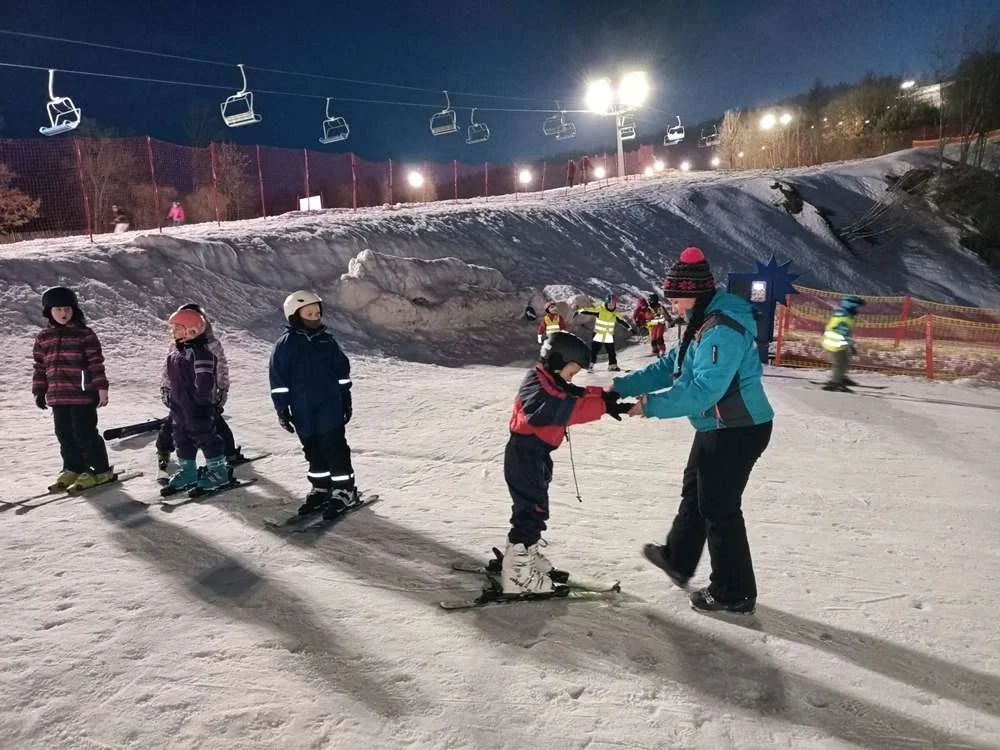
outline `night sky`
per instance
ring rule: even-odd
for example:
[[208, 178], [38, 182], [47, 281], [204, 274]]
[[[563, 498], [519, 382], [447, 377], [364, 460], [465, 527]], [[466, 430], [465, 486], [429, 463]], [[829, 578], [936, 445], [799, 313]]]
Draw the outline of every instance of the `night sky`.
[[[805, 91], [817, 77], [828, 83], [854, 80], [869, 71], [907, 76], [930, 75], [936, 64], [935, 51], [948, 34], [971, 20], [996, 17], [996, 0], [831, 0], [797, 2], [622, 0], [455, 1], [277, 2], [254, 0], [239, 2], [62, 2], [0, 2], [16, 12], [0, 12], [0, 28], [234, 63], [228, 68], [0, 35], [0, 62], [209, 83], [238, 88], [238, 61], [247, 64], [251, 87], [311, 94], [424, 103], [425, 107], [404, 107], [342, 102], [334, 106], [351, 124], [351, 139], [335, 146], [319, 145], [324, 100], [257, 94], [255, 105], [264, 122], [220, 133], [237, 142], [357, 152], [366, 159], [453, 159], [470, 162], [528, 159], [613, 143], [611, 121], [592, 115], [577, 115], [578, 139], [560, 143], [541, 135], [542, 114], [479, 111], [477, 118], [489, 123], [494, 137], [486, 144], [466, 145], [463, 138], [470, 107], [553, 108], [557, 98], [568, 108], [580, 108], [587, 79], [641, 68], [648, 72], [654, 88], [649, 108], [641, 115], [640, 132], [662, 132], [669, 113], [677, 112], [688, 125], [720, 114], [728, 107], [763, 104]], [[166, 85], [87, 78], [65, 74], [57, 77], [57, 92], [70, 95], [86, 114], [119, 131], [186, 143], [192, 105], [216, 106], [227, 92]], [[3, 119], [2, 137], [32, 137], [44, 118], [46, 73], [0, 68], [0, 115]], [[440, 94], [287, 76], [252, 70], [256, 66], [437, 89], [518, 97], [526, 100], [454, 95], [462, 135], [431, 137], [426, 120], [444, 104]]]

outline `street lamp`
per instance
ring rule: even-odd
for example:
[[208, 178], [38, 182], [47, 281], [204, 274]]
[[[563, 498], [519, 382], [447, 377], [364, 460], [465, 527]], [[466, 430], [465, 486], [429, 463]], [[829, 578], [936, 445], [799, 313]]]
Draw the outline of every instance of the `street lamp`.
[[406, 177], [409, 185], [414, 188], [419, 188], [423, 186], [424, 182], [424, 178], [422, 174], [415, 170], [411, 170]]
[[662, 172], [665, 168], [665, 163], [661, 160], [656, 160], [653, 165], [654, 172]]
[[594, 171], [595, 178], [599, 180], [606, 178], [606, 169], [602, 166], [597, 166]]
[[712, 167], [718, 167], [720, 164], [720, 158], [717, 156], [712, 158], [711, 163]]
[[780, 117], [780, 122], [784, 127], [791, 123], [792, 119], [792, 115], [789, 113], [783, 113]]
[[518, 176], [519, 181], [522, 185], [526, 185], [530, 184], [533, 178], [532, 172], [528, 169], [521, 169]]
[[686, 161], [681, 162], [680, 167], [681, 171], [685, 172], [689, 171], [691, 167], [690, 162], [685, 160]]
[[916, 84], [916, 80], [906, 80], [901, 83], [900, 88], [903, 90], [907, 90], [913, 88]]
[[646, 73], [642, 71], [633, 71], [623, 75], [616, 91], [609, 78], [602, 78], [589, 83], [585, 97], [586, 108], [600, 115], [615, 115], [617, 148], [618, 174], [620, 178], [625, 176], [625, 167], [622, 134], [625, 115], [642, 106], [647, 98], [650, 89]]
[[762, 130], [769, 130], [773, 129], [776, 124], [777, 120], [774, 114], [770, 113], [766, 113], [760, 120], [759, 125]]
[[654, 172], [654, 170], [652, 166], [648, 166], [644, 168], [644, 175], [648, 177], [653, 176]]

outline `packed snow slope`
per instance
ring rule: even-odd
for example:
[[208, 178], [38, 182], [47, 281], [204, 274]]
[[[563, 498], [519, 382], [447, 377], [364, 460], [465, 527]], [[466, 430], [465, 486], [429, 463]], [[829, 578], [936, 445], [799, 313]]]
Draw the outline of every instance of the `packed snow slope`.
[[[0, 246], [0, 322], [6, 330], [22, 330], [38, 321], [38, 292], [59, 282], [77, 288], [92, 320], [114, 316], [142, 329], [156, 327], [182, 300], [213, 301], [211, 313], [225, 330], [246, 330], [270, 340], [281, 325], [280, 301], [291, 289], [317, 289], [336, 313], [332, 323], [349, 347], [438, 363], [509, 362], [530, 357], [532, 340], [516, 322], [527, 303], [541, 304], [541, 292], [584, 293], [599, 298], [611, 291], [626, 298], [660, 288], [666, 268], [687, 244], [703, 247], [721, 284], [732, 270], [752, 270], [754, 261], [791, 260], [807, 285], [857, 293], [912, 294], [944, 302], [1000, 307], [1000, 287], [992, 271], [958, 243], [958, 231], [900, 196], [884, 211], [890, 179], [934, 160], [930, 152], [908, 151], [875, 159], [774, 173], [681, 173], [615, 185], [598, 185], [494, 198], [375, 208], [297, 213], [257, 220], [97, 237], [92, 246], [86, 238], [57, 239]], [[793, 214], [781, 206], [794, 188], [803, 204]]]

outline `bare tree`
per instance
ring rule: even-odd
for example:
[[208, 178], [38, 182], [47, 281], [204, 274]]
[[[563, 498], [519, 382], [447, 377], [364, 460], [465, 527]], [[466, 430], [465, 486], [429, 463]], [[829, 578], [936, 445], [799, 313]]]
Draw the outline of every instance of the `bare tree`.
[[248, 171], [251, 164], [250, 158], [234, 144], [224, 143], [216, 147], [215, 165], [217, 188], [219, 194], [220, 208], [224, 208], [227, 219], [240, 219], [249, 216], [249, 205], [254, 197], [254, 187]]
[[94, 217], [95, 229], [109, 226], [110, 207], [115, 203], [125, 203], [131, 194], [133, 182], [143, 173], [137, 149], [130, 148], [131, 140], [118, 138], [114, 131], [102, 128], [94, 121], [84, 118], [81, 127], [83, 137], [79, 141], [84, 179]]
[[960, 164], [967, 165], [972, 154], [975, 166], [982, 166], [987, 135], [991, 130], [1000, 126], [1000, 21], [984, 26], [968, 26], [963, 36], [963, 54], [954, 71], [953, 82], [946, 90], [946, 103], [949, 117], [956, 119], [961, 137]]
[[27, 223], [38, 217], [40, 210], [40, 199], [34, 199], [14, 187], [13, 184], [17, 176], [6, 164], [0, 162], [0, 233], [9, 233], [14, 229]]

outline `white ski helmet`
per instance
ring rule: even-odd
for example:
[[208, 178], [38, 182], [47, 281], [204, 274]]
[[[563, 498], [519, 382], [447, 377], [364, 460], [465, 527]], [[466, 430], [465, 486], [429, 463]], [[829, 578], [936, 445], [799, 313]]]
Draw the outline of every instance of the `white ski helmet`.
[[322, 300], [316, 293], [305, 290], [298, 290], [287, 296], [283, 304], [283, 311], [286, 318], [291, 325], [292, 317], [302, 308], [310, 304], [317, 304], [322, 305]]

